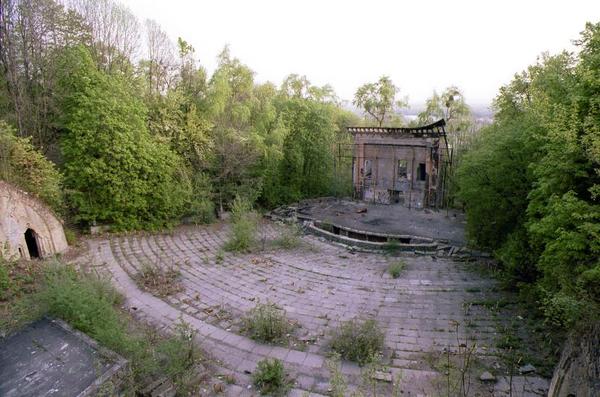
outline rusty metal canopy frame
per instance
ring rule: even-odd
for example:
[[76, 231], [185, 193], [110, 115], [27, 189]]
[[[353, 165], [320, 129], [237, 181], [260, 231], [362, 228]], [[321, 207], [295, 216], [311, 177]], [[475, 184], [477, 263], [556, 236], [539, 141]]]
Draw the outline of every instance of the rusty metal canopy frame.
[[411, 135], [415, 137], [431, 137], [433, 138], [446, 137], [445, 127], [446, 123], [444, 119], [439, 120], [430, 124], [422, 126], [409, 128], [407, 127], [347, 127], [347, 132], [354, 134], [376, 134], [399, 135]]

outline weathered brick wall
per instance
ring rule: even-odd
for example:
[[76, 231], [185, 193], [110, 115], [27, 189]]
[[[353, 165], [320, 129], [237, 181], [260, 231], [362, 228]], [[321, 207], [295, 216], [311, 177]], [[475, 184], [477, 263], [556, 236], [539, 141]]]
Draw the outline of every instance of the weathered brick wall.
[[[354, 137], [355, 141], [354, 182], [355, 189], [362, 192], [362, 199], [382, 203], [393, 203], [397, 201], [411, 207], [423, 208], [429, 206], [427, 192], [429, 188], [437, 188], [438, 183], [439, 159], [432, 156], [434, 152], [439, 153], [439, 141], [431, 138], [408, 137], [368, 133], [362, 134], [357, 133]], [[399, 160], [404, 162], [403, 172], [401, 174]], [[423, 166], [423, 179], [419, 178], [419, 170]], [[370, 162], [368, 168], [366, 162]], [[370, 169], [370, 173], [366, 170]]]

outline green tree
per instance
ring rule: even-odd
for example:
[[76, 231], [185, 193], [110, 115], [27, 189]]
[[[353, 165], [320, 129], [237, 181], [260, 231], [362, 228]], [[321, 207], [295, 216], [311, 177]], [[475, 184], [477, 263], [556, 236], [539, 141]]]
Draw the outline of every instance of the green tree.
[[600, 77], [598, 73], [600, 62], [600, 24], [588, 24], [577, 43], [581, 49], [577, 55], [565, 52], [552, 56], [544, 53], [539, 60], [501, 89], [495, 103], [496, 111], [494, 123], [483, 131], [472, 151], [466, 154], [458, 172], [460, 189], [459, 194], [466, 204], [469, 236], [479, 245], [493, 250], [505, 266], [505, 275], [512, 285], [521, 282], [535, 282], [544, 313], [556, 324], [570, 326], [585, 313], [598, 313], [598, 295], [595, 291], [600, 285], [600, 206], [598, 202], [600, 121]]
[[31, 145], [31, 138], [20, 138], [15, 135], [15, 130], [6, 123], [0, 119], [0, 179], [11, 183], [37, 196], [49, 205], [56, 211], [61, 212], [63, 208], [63, 197], [61, 188], [62, 176], [56, 169], [54, 165]]
[[280, 183], [285, 190], [283, 196], [285, 201], [293, 201], [309, 196], [315, 196], [327, 194], [330, 190], [333, 174], [333, 147], [336, 128], [334, 123], [335, 115], [331, 106], [310, 100], [294, 99], [286, 102], [282, 111], [283, 120], [289, 132], [284, 141]]
[[253, 127], [253, 112], [256, 102], [254, 90], [253, 72], [236, 58], [232, 58], [227, 47], [219, 54], [219, 65], [212, 77], [209, 84], [209, 112], [214, 125], [211, 134], [214, 144], [214, 156], [209, 171], [213, 179], [213, 183], [219, 206], [222, 210], [238, 195], [254, 202], [260, 193], [261, 185], [261, 179], [257, 167], [261, 153], [258, 145], [259, 137]]
[[79, 46], [65, 49], [60, 62], [62, 73], [59, 82], [63, 115], [60, 120], [63, 136], [61, 143], [64, 159], [64, 170], [68, 201], [75, 214], [75, 219], [85, 224], [100, 222], [112, 223], [116, 229], [152, 228], [162, 226], [181, 215], [185, 203], [189, 195], [189, 181], [181, 168], [181, 161], [166, 145], [155, 140], [147, 131], [145, 123], [145, 106], [134, 97], [132, 88], [128, 82], [117, 76], [110, 76], [98, 70], [88, 50]]
[[364, 84], [363, 86], [359, 87], [355, 94], [353, 103], [376, 121], [380, 128], [388, 118], [389, 120], [394, 112], [395, 107], [403, 107], [407, 106], [406, 100], [400, 100], [396, 101], [396, 95], [399, 90], [393, 83], [390, 78], [386, 76], [382, 76], [377, 82]]

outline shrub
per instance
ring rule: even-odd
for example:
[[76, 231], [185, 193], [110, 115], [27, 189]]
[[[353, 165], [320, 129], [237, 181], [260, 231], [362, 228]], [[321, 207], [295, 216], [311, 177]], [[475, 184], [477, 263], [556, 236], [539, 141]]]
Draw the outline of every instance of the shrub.
[[250, 203], [246, 200], [236, 196], [232, 206], [232, 221], [229, 239], [224, 248], [229, 251], [244, 252], [250, 251], [250, 250], [256, 243], [258, 220], [257, 214], [253, 211]]
[[11, 284], [11, 280], [10, 280], [7, 266], [7, 262], [0, 258], [0, 300], [4, 299], [4, 298], [7, 294]]
[[396, 240], [389, 240], [389, 241], [385, 243], [382, 247], [385, 253], [389, 255], [394, 255], [398, 254], [401, 250], [401, 248], [400, 243]]
[[388, 273], [395, 279], [399, 277], [405, 268], [407, 264], [403, 261], [397, 261], [389, 265], [388, 269]]
[[583, 303], [575, 298], [564, 293], [560, 292], [554, 294], [546, 292], [545, 296], [542, 298], [541, 303], [542, 309], [547, 321], [553, 325], [559, 327], [570, 328], [581, 318], [585, 308]]
[[365, 321], [351, 320], [342, 324], [333, 334], [332, 340], [330, 345], [333, 351], [339, 353], [342, 358], [359, 363], [360, 365], [364, 365], [373, 357], [380, 353], [383, 349], [384, 335], [378, 324], [375, 320], [370, 319]]
[[286, 336], [291, 330], [291, 326], [283, 311], [278, 309], [273, 303], [259, 304], [251, 310], [249, 314], [244, 320], [243, 328], [249, 335], [253, 339], [265, 342], [281, 342], [285, 340]]
[[0, 120], [0, 180], [8, 181], [37, 196], [56, 211], [61, 212], [63, 208], [63, 198], [61, 189], [62, 177], [53, 164], [34, 148], [30, 139], [16, 137], [14, 129], [4, 122]]
[[285, 228], [280, 237], [275, 241], [275, 245], [284, 249], [292, 249], [296, 248], [300, 245], [301, 241], [301, 228], [295, 224]]
[[78, 274], [73, 267], [56, 263], [49, 266], [45, 275], [45, 284], [43, 290], [32, 298], [33, 307], [41, 306], [43, 311], [63, 319], [75, 328], [87, 334], [103, 345], [119, 353], [130, 361], [136, 389], [143, 387], [148, 379], [156, 379], [161, 376], [166, 376], [176, 385], [179, 395], [191, 395], [192, 382], [198, 382], [193, 378], [194, 364], [201, 358], [194, 344], [194, 333], [188, 324], [182, 323], [177, 326], [175, 335], [167, 338], [159, 336], [131, 321], [115, 307], [122, 303], [122, 297], [112, 286], [108, 280], [101, 279], [95, 276]]
[[186, 214], [191, 217], [192, 221], [196, 223], [207, 224], [214, 222], [215, 218], [215, 206], [211, 199], [211, 186], [209, 178], [204, 174], [200, 173], [192, 176], [191, 180], [192, 186], [189, 208]]
[[591, 269], [584, 271], [580, 276], [577, 282], [578, 286], [584, 294], [588, 295], [591, 299], [597, 302], [600, 302], [600, 265], [598, 265]]
[[290, 386], [290, 385], [287, 379], [284, 367], [281, 361], [277, 359], [263, 359], [257, 363], [257, 368], [252, 376], [253, 382], [262, 395], [281, 396], [285, 395]]

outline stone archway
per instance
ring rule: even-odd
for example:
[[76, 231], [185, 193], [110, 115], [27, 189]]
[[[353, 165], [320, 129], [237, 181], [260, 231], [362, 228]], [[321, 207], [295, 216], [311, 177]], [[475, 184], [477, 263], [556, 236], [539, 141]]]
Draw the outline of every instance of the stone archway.
[[34, 195], [21, 190], [3, 181], [0, 181], [0, 256], [13, 259], [41, 258], [63, 252], [68, 248], [61, 220], [42, 202]]
[[25, 233], [25, 239], [30, 258], [40, 258], [41, 254], [39, 245], [38, 244], [38, 240], [36, 232], [32, 228], [28, 228]]

